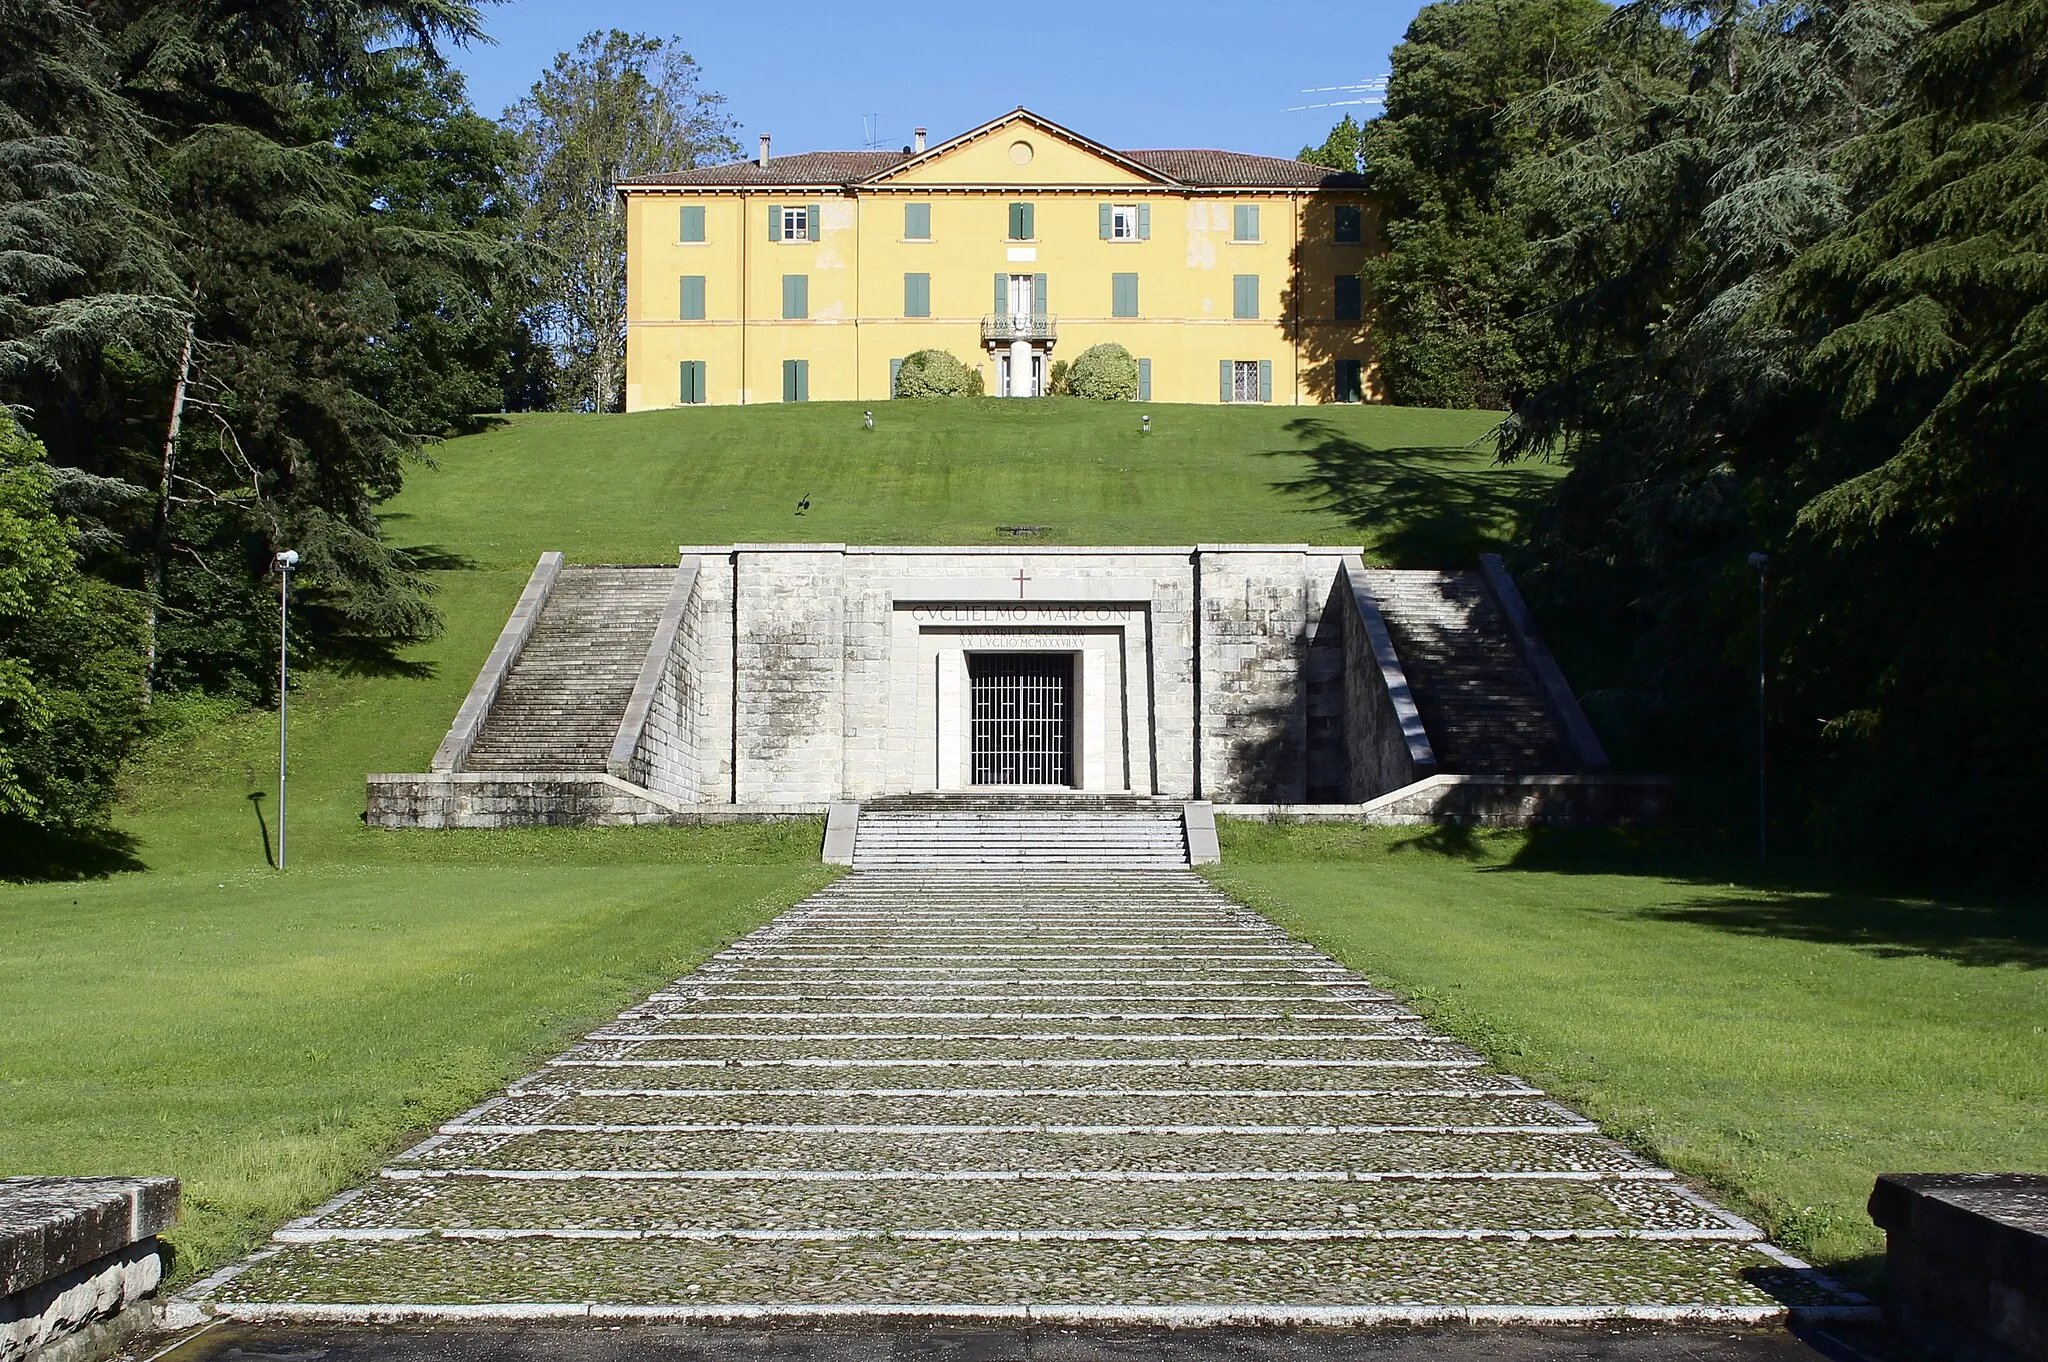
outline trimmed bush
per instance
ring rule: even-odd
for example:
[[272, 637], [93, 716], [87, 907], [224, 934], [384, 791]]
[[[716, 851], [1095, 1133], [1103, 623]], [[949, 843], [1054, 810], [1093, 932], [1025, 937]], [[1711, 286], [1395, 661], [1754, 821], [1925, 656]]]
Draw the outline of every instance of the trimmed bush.
[[1069, 362], [1063, 359], [1054, 362], [1051, 368], [1047, 384], [1046, 395], [1057, 397], [1071, 396], [1068, 379]]
[[982, 387], [980, 375], [945, 350], [929, 349], [915, 352], [904, 359], [897, 376], [894, 397], [919, 399], [979, 395]]
[[1138, 393], [1138, 366], [1136, 360], [1123, 346], [1112, 342], [1091, 347], [1075, 359], [1066, 376], [1066, 386], [1073, 396], [1098, 400], [1134, 400]]

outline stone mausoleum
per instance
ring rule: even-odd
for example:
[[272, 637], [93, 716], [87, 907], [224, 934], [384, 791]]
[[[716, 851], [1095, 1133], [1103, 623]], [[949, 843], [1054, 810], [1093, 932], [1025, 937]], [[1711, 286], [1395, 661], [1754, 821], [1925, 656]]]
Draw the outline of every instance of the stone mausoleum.
[[1653, 817], [1665, 794], [1662, 782], [1611, 776], [1599, 743], [1498, 557], [1462, 572], [1368, 568], [1359, 549], [1249, 543], [1148, 547], [874, 547], [827, 544], [684, 546], [675, 566], [574, 566], [545, 553], [427, 772], [370, 776], [368, 822], [380, 827], [708, 821], [817, 814], [831, 805], [920, 798], [1202, 801], [1232, 812], [1389, 821], [1586, 822]]

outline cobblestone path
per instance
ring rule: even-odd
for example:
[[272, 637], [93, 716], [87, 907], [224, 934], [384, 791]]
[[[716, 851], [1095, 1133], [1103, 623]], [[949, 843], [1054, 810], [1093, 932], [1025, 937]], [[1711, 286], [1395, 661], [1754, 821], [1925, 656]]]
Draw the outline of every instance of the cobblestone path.
[[556, 1317], [741, 1319], [905, 1315], [1048, 1321], [1369, 1323], [1395, 1320], [1648, 1318], [1740, 1321], [1857, 1303], [1765, 1243], [1755, 1229], [1611, 1141], [1575, 1113], [1430, 1029], [1396, 999], [1233, 903], [1192, 872], [861, 871], [842, 878], [399, 1157], [375, 1182], [280, 1230], [270, 1248], [189, 1293], [208, 1312], [255, 1318]]

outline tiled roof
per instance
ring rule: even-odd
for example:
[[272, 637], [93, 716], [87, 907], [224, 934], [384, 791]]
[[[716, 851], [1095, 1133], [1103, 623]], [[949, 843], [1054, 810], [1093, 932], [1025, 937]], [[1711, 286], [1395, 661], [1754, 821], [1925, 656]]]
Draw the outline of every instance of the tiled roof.
[[[899, 151], [819, 151], [770, 158], [766, 168], [751, 160], [625, 180], [621, 187], [853, 186], [913, 158]], [[1210, 149], [1133, 150], [1122, 154], [1188, 187], [1205, 188], [1352, 188], [1362, 185], [1361, 178], [1295, 160]]]
[[622, 182], [622, 187], [700, 186], [852, 185], [882, 172], [910, 158], [899, 151], [822, 151], [771, 157], [765, 169], [755, 160], [640, 177]]
[[1362, 183], [1361, 178], [1296, 160], [1211, 149], [1128, 150], [1122, 154], [1189, 186], [1209, 188], [1275, 188], [1356, 187]]

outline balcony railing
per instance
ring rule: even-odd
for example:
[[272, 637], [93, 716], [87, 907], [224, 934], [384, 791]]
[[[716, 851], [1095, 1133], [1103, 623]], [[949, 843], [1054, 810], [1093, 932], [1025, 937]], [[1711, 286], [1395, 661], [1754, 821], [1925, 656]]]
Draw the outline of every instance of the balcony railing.
[[984, 343], [1005, 344], [1021, 341], [1050, 341], [1056, 339], [1056, 318], [1049, 314], [1038, 313], [1029, 316], [1003, 315], [985, 316], [982, 321], [982, 338]]

